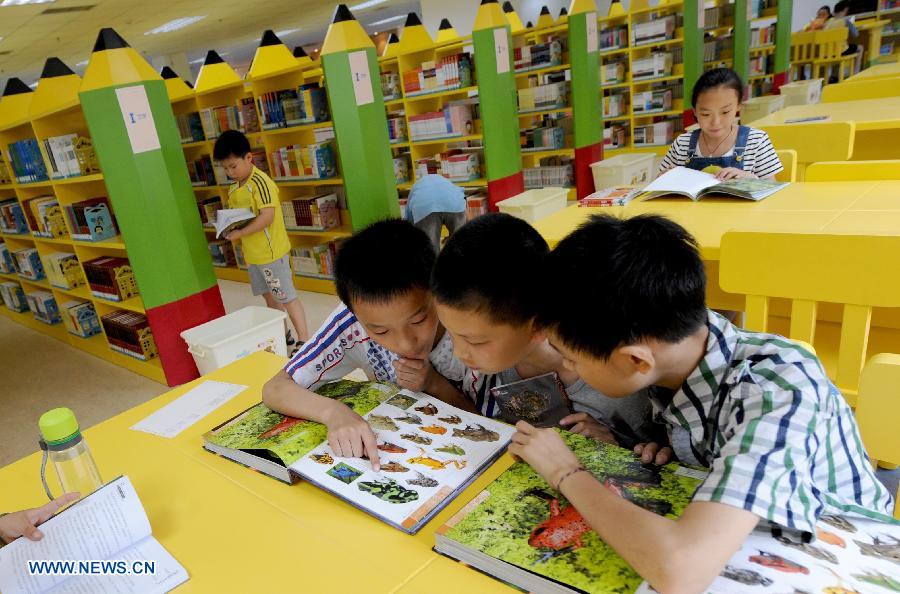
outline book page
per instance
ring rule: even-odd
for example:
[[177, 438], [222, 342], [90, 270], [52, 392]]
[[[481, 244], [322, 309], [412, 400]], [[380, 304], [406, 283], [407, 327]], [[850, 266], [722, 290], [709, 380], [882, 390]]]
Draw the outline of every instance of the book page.
[[313, 450], [289, 466], [308, 480], [362, 508], [396, 525], [410, 530], [469, 479], [483, 464], [505, 448], [515, 430], [512, 426], [458, 409], [424, 394], [402, 390], [364, 416], [376, 434], [381, 466], [380, 472], [375, 472], [367, 459], [337, 457], [327, 443]]
[[217, 211], [216, 218], [214, 225], [216, 232], [216, 237], [220, 237], [224, 231], [231, 225], [238, 222], [251, 220], [256, 217], [250, 209], [243, 208], [241, 209], [221, 209]]
[[716, 185], [720, 182], [713, 175], [683, 167], [674, 167], [643, 188], [644, 192], [673, 193], [671, 192], [684, 193], [695, 199], [703, 189]]
[[41, 525], [44, 538], [36, 542], [21, 538], [0, 549], [0, 592], [20, 592], [31, 594], [47, 591], [71, 577], [67, 575], [29, 575], [28, 561], [41, 560], [80, 561], [109, 559], [152, 534], [149, 521], [130, 480], [123, 475]]

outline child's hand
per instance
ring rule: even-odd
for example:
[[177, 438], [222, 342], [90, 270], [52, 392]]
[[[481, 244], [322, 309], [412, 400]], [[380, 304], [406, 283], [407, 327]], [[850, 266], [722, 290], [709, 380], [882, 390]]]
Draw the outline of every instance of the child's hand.
[[432, 367], [429, 359], [419, 359], [401, 358], [392, 362], [397, 375], [397, 382], [400, 387], [416, 392], [424, 392], [429, 393], [428, 388], [436, 373]]
[[563, 417], [559, 422], [561, 426], [567, 427], [569, 431], [600, 441], [617, 445], [619, 444], [608, 427], [584, 412], [580, 412]]
[[21, 536], [33, 541], [40, 541], [44, 535], [36, 527], [49, 519], [61, 508], [77, 500], [80, 496], [78, 492], [67, 493], [40, 507], [11, 513], [0, 517], [0, 539], [5, 543], [9, 543]]
[[726, 180], [742, 178], [750, 178], [757, 179], [757, 176], [751, 172], [733, 167], [728, 167], [720, 169], [715, 175], [715, 177], [720, 180]]
[[342, 403], [336, 403], [334, 409], [326, 415], [324, 421], [328, 429], [328, 444], [337, 456], [360, 458], [366, 455], [376, 472], [380, 470], [380, 463], [375, 435], [368, 423], [354, 411]]
[[654, 442], [637, 444], [634, 449], [635, 453], [641, 456], [642, 463], [653, 463], [657, 465], [664, 465], [674, 459], [674, 453], [671, 447], [660, 447], [660, 445]]
[[229, 241], [234, 242], [242, 238], [244, 234], [243, 233], [242, 229], [235, 229], [225, 235], [225, 239]]
[[516, 425], [517, 432], [513, 436], [509, 448], [510, 453], [524, 460], [552, 486], [556, 487], [563, 475], [580, 466], [579, 461], [563, 441], [559, 434], [551, 428], [542, 429], [536, 428], [524, 421], [519, 421]]

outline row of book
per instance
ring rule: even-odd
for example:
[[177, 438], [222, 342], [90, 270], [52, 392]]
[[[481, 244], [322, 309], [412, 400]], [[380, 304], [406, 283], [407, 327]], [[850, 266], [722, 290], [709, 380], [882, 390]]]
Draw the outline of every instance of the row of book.
[[82, 263], [84, 273], [93, 296], [110, 301], [125, 301], [140, 294], [128, 259], [119, 257], [102, 256]]
[[338, 207], [338, 196], [333, 194], [305, 197], [301, 197], [283, 201], [281, 205], [286, 228], [290, 230], [312, 230], [323, 231], [340, 225], [340, 215]]
[[470, 54], [466, 53], [459, 53], [436, 60], [423, 62], [418, 68], [402, 73], [402, 80], [404, 92], [407, 96], [468, 87], [474, 85], [473, 64]]
[[451, 149], [432, 156], [417, 159], [415, 165], [415, 174], [418, 179], [429, 174], [441, 175], [451, 181], [458, 182], [472, 181], [482, 177], [479, 153], [460, 149]]
[[564, 81], [559, 82], [550, 82], [518, 89], [517, 93], [518, 99], [518, 108], [520, 112], [536, 111], [559, 108], [567, 106], [569, 91], [569, 87], [568, 83]]
[[137, 359], [146, 361], [159, 356], [147, 317], [143, 314], [124, 310], [116, 310], [101, 317], [101, 322], [111, 349]]
[[442, 110], [408, 116], [409, 134], [412, 141], [423, 140], [453, 136], [473, 135], [474, 131], [473, 114], [468, 100], [450, 102], [444, 106]]
[[673, 94], [671, 89], [660, 89], [634, 93], [632, 100], [633, 114], [648, 114], [656, 112], [668, 111], [672, 109], [672, 98]]
[[209, 155], [203, 155], [197, 159], [186, 161], [189, 176], [192, 186], [197, 187], [204, 187], [220, 185], [228, 185], [229, 179], [224, 169], [219, 163], [212, 160]]
[[40, 256], [39, 252], [34, 248], [23, 248], [10, 252], [14, 266], [16, 274], [25, 279], [33, 281], [43, 280], [46, 276]]
[[676, 27], [676, 19], [675, 15], [669, 15], [664, 17], [633, 24], [632, 29], [632, 45], [636, 46], [652, 44], [674, 39]]
[[633, 132], [633, 143], [635, 147], [642, 146], [662, 146], [671, 144], [674, 138], [675, 123], [672, 119], [641, 126], [635, 126]]
[[566, 136], [571, 135], [572, 117], [554, 118], [545, 117], [541, 125], [536, 127], [520, 130], [520, 146], [522, 150], [552, 150], [565, 148]]
[[42, 141], [50, 167], [50, 179], [61, 179], [94, 174], [100, 171], [99, 162], [91, 140], [92, 139], [73, 133], [49, 138]]
[[25, 201], [25, 209], [14, 199], [0, 202], [0, 230], [8, 234], [26, 234], [30, 232], [36, 237], [65, 237], [71, 229], [71, 239], [82, 241], [100, 241], [114, 237], [119, 233], [107, 197], [94, 198], [72, 204], [61, 208], [56, 198], [51, 196], [39, 196]]
[[632, 71], [631, 75], [633, 81], [651, 80], [657, 78], [672, 76], [673, 64], [673, 54], [669, 52], [655, 52], [644, 58], [636, 59], [632, 60]]
[[50, 284], [55, 287], [66, 290], [71, 290], [86, 283], [85, 278], [78, 260], [75, 254], [70, 252], [54, 252], [42, 258], [43, 266]]
[[563, 57], [565, 50], [565, 38], [559, 37], [553, 37], [542, 43], [528, 44], [513, 48], [513, 52], [514, 68], [518, 71], [550, 67], [559, 65], [563, 63]]
[[27, 223], [21, 206], [17, 200], [14, 198], [0, 202], [0, 231], [7, 234], [27, 234], [29, 231]]
[[48, 174], [44, 160], [41, 154], [40, 146], [36, 139], [28, 138], [9, 144], [7, 154], [11, 163], [15, 179], [19, 183], [30, 183], [49, 180]]
[[232, 267], [236, 265], [236, 260], [234, 246], [230, 241], [222, 239], [223, 240], [213, 240], [208, 243], [208, 247], [212, 260], [213, 266], [220, 267]]
[[325, 243], [312, 246], [299, 246], [291, 249], [291, 258], [294, 275], [328, 279], [334, 279], [334, 265], [337, 249], [336, 242]]
[[213, 227], [217, 217], [217, 211], [223, 208], [222, 199], [217, 195], [202, 198], [197, 204], [201, 221], [204, 226]]
[[118, 233], [117, 224], [107, 197], [97, 197], [69, 205], [63, 208], [73, 240], [95, 242], [114, 238]]
[[186, 144], [186, 143], [197, 142], [205, 140], [204, 131], [199, 112], [191, 112], [189, 113], [179, 114], [175, 116], [181, 143]]
[[303, 85], [296, 89], [288, 89], [264, 93], [256, 99], [260, 119], [263, 130], [267, 130], [326, 121], [330, 119], [330, 115], [327, 97], [325, 89], [316, 84]]
[[612, 51], [624, 48], [628, 46], [628, 29], [625, 25], [603, 29], [598, 32], [598, 36], [599, 48], [601, 52], [606, 51]]
[[757, 76], [761, 76], [771, 72], [770, 66], [774, 66], [774, 56], [765, 54], [759, 55], [751, 56], [749, 62], [749, 68], [748, 72], [750, 77]]
[[776, 28], [776, 24], [773, 22], [766, 27], [752, 28], [750, 32], [750, 48], [756, 48], [775, 44]]
[[85, 338], [101, 333], [101, 327], [94, 305], [88, 301], [77, 299], [69, 300], [58, 306], [54, 297], [49, 291], [39, 290], [26, 294], [18, 282], [9, 281], [0, 284], [0, 298], [5, 306], [12, 311], [22, 313], [30, 310], [37, 320], [49, 324], [63, 323], [70, 334]]
[[388, 117], [387, 122], [389, 140], [392, 142], [400, 142], [408, 140], [408, 135], [405, 117], [401, 115], [402, 116], [394, 116]]
[[616, 60], [600, 64], [600, 77], [601, 85], [605, 86], [621, 84], [627, 82], [627, 62], [624, 60]]
[[627, 112], [628, 102], [628, 94], [624, 92], [619, 92], [603, 96], [602, 101], [602, 113], [604, 118], [609, 118], [622, 116]]
[[549, 187], [569, 187], [574, 186], [574, 167], [571, 159], [567, 158], [560, 161], [560, 164], [550, 165], [543, 165], [523, 169], [524, 181], [526, 189]]
[[389, 101], [401, 98], [400, 83], [400, 77], [398, 73], [394, 71], [385, 71], [381, 73], [380, 79], [383, 96], [383, 101]]
[[37, 237], [56, 238], [68, 236], [68, 231], [65, 222], [65, 217], [57, 199], [53, 196], [41, 196], [27, 199], [23, 203], [23, 211], [32, 235]]
[[393, 169], [394, 179], [397, 184], [405, 183], [410, 181], [410, 169], [409, 154], [402, 154], [393, 158]]
[[204, 135], [208, 140], [213, 140], [219, 137], [222, 132], [233, 129], [241, 131], [247, 134], [260, 132], [260, 124], [253, 98], [245, 97], [238, 100], [234, 106], [218, 106], [200, 110], [201, 123]]
[[605, 126], [603, 134], [603, 145], [605, 150], [618, 149], [627, 146], [628, 138], [628, 133], [629, 127], [621, 123], [613, 123]]
[[13, 312], [22, 313], [28, 310], [28, 306], [23, 289], [18, 282], [10, 281], [0, 283], [0, 297], [7, 308]]
[[285, 146], [269, 154], [272, 165], [272, 175], [275, 180], [304, 180], [333, 178], [338, 175], [337, 162], [333, 140], [313, 143], [306, 146], [294, 145]]

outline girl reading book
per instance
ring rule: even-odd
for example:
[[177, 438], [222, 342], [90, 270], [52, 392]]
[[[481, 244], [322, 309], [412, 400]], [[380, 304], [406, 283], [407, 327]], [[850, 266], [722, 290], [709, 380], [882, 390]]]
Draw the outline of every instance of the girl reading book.
[[692, 104], [699, 128], [679, 135], [661, 162], [659, 174], [678, 166], [712, 173], [720, 180], [743, 178], [772, 179], [783, 167], [765, 131], [741, 125], [737, 123], [743, 95], [743, 82], [732, 69], [718, 68], [706, 72], [698, 79], [693, 89]]

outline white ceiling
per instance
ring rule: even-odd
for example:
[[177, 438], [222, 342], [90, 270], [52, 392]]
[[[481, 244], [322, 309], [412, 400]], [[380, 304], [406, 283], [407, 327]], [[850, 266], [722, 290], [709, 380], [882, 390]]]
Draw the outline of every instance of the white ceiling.
[[[57, 0], [51, 3], [4, 7], [0, 7], [0, 82], [15, 75], [30, 83], [37, 79], [47, 58], [54, 55], [81, 74], [85, 68], [76, 64], [88, 59], [99, 31], [102, 27], [111, 27], [150, 61], [159, 56], [186, 53], [189, 60], [203, 57], [209, 49], [216, 49], [226, 61], [236, 66], [249, 63], [264, 29], [279, 31], [300, 28], [282, 39], [291, 49], [295, 46], [319, 47], [337, 3], [319, 0], [267, 0], [263, 2], [248, 0], [95, 0]], [[355, 16], [364, 24], [419, 9], [419, 0], [388, 0], [382, 4], [357, 12]], [[143, 33], [174, 19], [197, 15], [208, 15], [205, 19], [177, 31], [148, 36]], [[40, 14], [46, 10], [92, 5], [89, 11], [55, 15]], [[363, 0], [349, 0], [351, 6]], [[403, 20], [390, 24], [402, 26]], [[188, 73], [178, 73], [189, 78]]]

